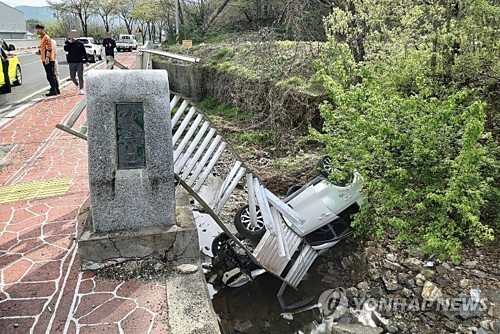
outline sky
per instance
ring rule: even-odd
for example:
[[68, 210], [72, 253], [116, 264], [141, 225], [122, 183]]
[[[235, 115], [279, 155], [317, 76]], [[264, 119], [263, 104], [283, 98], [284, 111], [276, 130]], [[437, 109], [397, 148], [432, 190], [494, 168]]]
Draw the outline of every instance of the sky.
[[38, 6], [36, 7], [46, 6], [48, 5], [46, 1], [44, 0], [0, 0], [2, 2], [12, 7], [23, 5], [30, 6]]

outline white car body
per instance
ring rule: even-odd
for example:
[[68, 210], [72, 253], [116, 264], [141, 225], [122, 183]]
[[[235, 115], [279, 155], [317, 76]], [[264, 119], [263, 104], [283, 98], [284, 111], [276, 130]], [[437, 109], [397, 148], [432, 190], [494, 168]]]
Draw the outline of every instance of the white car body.
[[103, 58], [103, 49], [102, 45], [98, 44], [97, 45], [92, 37], [80, 37], [76, 39], [80, 41], [84, 44], [88, 58], [89, 58], [89, 62], [95, 62], [98, 60], [96, 59], [102, 60]]
[[361, 192], [362, 185], [359, 173], [355, 172], [353, 182], [346, 186], [341, 186], [335, 185], [326, 179], [319, 177], [304, 186], [283, 200], [306, 221], [302, 224], [296, 226], [285, 219], [290, 227], [302, 237], [313, 231], [338, 218], [338, 214], [342, 212], [352, 204], [357, 203], [359, 207], [363, 202], [363, 196]]

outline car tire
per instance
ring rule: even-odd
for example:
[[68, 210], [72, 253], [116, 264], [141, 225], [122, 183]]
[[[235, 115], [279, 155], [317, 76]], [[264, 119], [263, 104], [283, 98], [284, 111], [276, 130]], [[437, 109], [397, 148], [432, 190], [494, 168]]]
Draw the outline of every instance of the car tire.
[[331, 173], [335, 170], [331, 163], [331, 159], [328, 155], [324, 155], [326, 156], [321, 157], [319, 161], [317, 163], [317, 168], [320, 174], [325, 177], [328, 178]]
[[266, 230], [263, 221], [262, 214], [257, 207], [257, 222], [258, 226], [254, 228], [251, 224], [249, 205], [247, 204], [240, 207], [236, 214], [234, 218], [234, 224], [237, 231], [244, 237], [253, 239], [260, 238], [264, 235]]
[[91, 63], [95, 63], [97, 59], [97, 56], [95, 50], [93, 53], [93, 57], [92, 55], [89, 60]]
[[[329, 178], [329, 175], [336, 171], [337, 172], [342, 171], [342, 170], [332, 165], [332, 161], [330, 157], [328, 155], [324, 155], [317, 163], [317, 168], [320, 174], [321, 175], [326, 178]], [[345, 177], [341, 180], [335, 183], [335, 185], [340, 186], [345, 186], [352, 182], [352, 174], [347, 174], [343, 173]]]
[[300, 185], [295, 185], [291, 186], [288, 190], [286, 194], [286, 198], [287, 197], [291, 195], [297, 191], [303, 186]]
[[14, 82], [13, 83], [14, 86], [18, 86], [22, 85], [22, 75], [21, 68], [18, 64], [16, 67], [16, 78]]
[[98, 58], [101, 62], [103, 60], [102, 49], [101, 52], [98, 57]]
[[217, 235], [212, 242], [211, 247], [211, 249], [213, 257], [216, 257], [219, 252], [220, 251], [223, 244], [223, 243], [229, 239], [229, 237], [228, 235], [224, 233], [221, 233]]

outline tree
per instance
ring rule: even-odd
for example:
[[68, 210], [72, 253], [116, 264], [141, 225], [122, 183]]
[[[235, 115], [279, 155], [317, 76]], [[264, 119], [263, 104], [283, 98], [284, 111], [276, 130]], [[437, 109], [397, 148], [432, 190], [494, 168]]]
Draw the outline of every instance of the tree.
[[208, 30], [213, 23], [220, 14], [231, 0], [223, 0], [219, 6], [216, 9], [210, 16], [207, 21], [203, 26], [203, 34], [201, 35], [205, 35]]
[[111, 16], [115, 14], [118, 1], [119, 0], [97, 0], [96, 7], [96, 14], [102, 19], [105, 29], [106, 33], [110, 31], [110, 22]]
[[133, 19], [140, 24], [142, 32], [142, 37], [144, 41], [147, 33], [148, 39], [154, 42], [156, 35], [156, 27], [157, 23], [161, 21], [161, 5], [159, 1], [146, 1], [138, 4], [134, 10], [132, 14]]
[[116, 14], [122, 19], [125, 24], [128, 35], [133, 33], [133, 26], [134, 22], [133, 15], [135, 9], [139, 3], [139, 0], [117, 0], [116, 5]]
[[88, 22], [90, 17], [96, 13], [97, 4], [97, 0], [71, 0], [65, 1], [60, 3], [56, 1], [52, 1], [48, 0], [47, 2], [52, 9], [61, 16], [69, 14], [74, 14], [80, 21], [82, 31], [84, 36], [88, 36]]

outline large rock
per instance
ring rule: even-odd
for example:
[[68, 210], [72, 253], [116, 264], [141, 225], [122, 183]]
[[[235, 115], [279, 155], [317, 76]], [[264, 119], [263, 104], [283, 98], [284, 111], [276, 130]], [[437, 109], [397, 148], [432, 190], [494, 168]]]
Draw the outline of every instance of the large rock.
[[442, 299], [443, 298], [443, 294], [441, 290], [431, 282], [430, 281], [426, 281], [423, 287], [421, 295], [424, 300], [429, 301], [435, 302]]
[[395, 271], [404, 271], [404, 267], [397, 263], [384, 259], [383, 266], [384, 268]]

